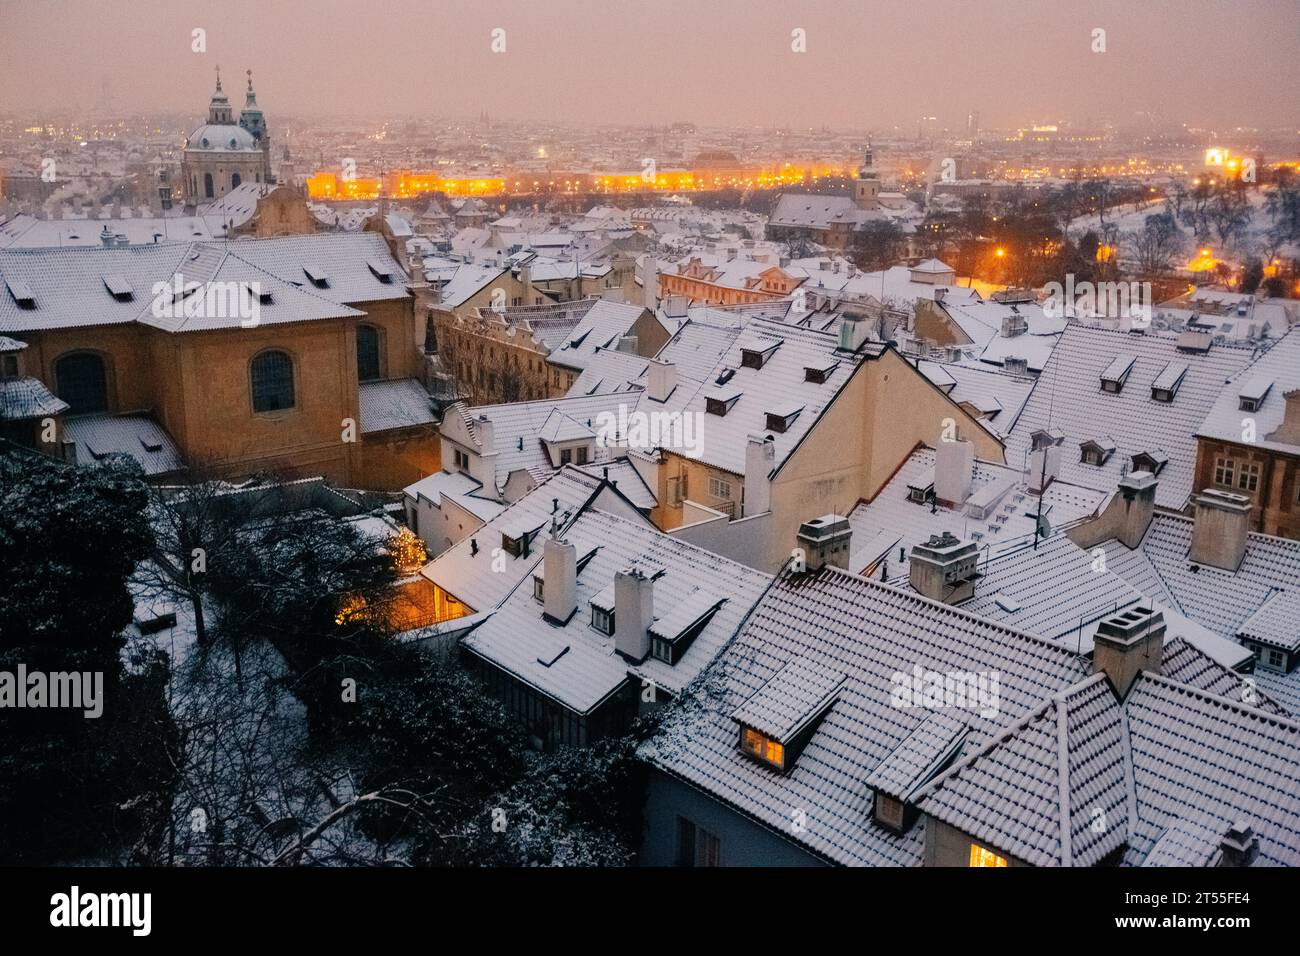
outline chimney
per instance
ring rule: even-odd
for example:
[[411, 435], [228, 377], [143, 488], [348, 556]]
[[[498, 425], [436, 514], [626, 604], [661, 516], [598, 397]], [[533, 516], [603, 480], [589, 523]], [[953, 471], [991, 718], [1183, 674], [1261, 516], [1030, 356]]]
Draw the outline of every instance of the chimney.
[[1124, 698], [1139, 673], [1144, 670], [1157, 674], [1161, 673], [1163, 653], [1163, 641], [1166, 629], [1162, 612], [1149, 608], [1131, 607], [1101, 621], [1094, 636], [1093, 672], [1105, 672], [1120, 699]]
[[544, 583], [543, 592], [545, 616], [554, 622], [565, 624], [577, 609], [576, 589], [576, 549], [572, 543], [560, 539], [553, 534], [544, 543], [543, 568]]
[[1248, 496], [1207, 488], [1196, 499], [1196, 509], [1189, 556], [1191, 562], [1215, 567], [1236, 573], [1244, 558], [1250, 522], [1251, 500]]
[[938, 303], [944, 302], [948, 290], [945, 286], [934, 290], [934, 301]]
[[484, 414], [480, 414], [474, 421], [474, 429], [481, 443], [483, 453], [490, 454], [495, 451], [494, 436], [494, 423]]
[[797, 544], [804, 554], [804, 565], [808, 572], [818, 571], [827, 565], [844, 569], [848, 568], [850, 554], [851, 530], [847, 517], [829, 514], [802, 523], [797, 534]]
[[1141, 544], [1154, 515], [1157, 480], [1153, 474], [1147, 471], [1137, 471], [1120, 478], [1118, 500], [1114, 504], [1122, 507], [1122, 512], [1118, 517], [1116, 536], [1128, 549], [1133, 550]]
[[940, 535], [932, 535], [925, 543], [915, 545], [912, 549], [909, 566], [909, 582], [916, 591], [928, 598], [950, 604], [958, 604], [974, 596], [976, 582], [979, 577], [977, 570], [978, 550], [974, 542], [962, 542], [948, 531]]
[[616, 346], [616, 350], [623, 353], [636, 354], [639, 346], [638, 337], [635, 335], [626, 334], [620, 337]]
[[748, 517], [770, 511], [771, 487], [770, 476], [775, 460], [775, 448], [773, 439], [769, 436], [749, 435], [747, 441], [744, 480], [744, 516]]
[[112, 231], [106, 223], [101, 231], [99, 238], [102, 245], [106, 248], [110, 248], [114, 246], [115, 242], [115, 237]]
[[1294, 389], [1284, 394], [1285, 406], [1283, 421], [1275, 431], [1265, 436], [1269, 441], [1290, 444], [1300, 444], [1300, 389]]
[[842, 319], [840, 324], [838, 351], [854, 353], [858, 351], [867, 339], [868, 327], [866, 320], [860, 316], [852, 315], [845, 315]]
[[1250, 826], [1243, 821], [1236, 821], [1228, 830], [1220, 844], [1221, 857], [1219, 865], [1223, 867], [1246, 867], [1252, 864], [1258, 853], [1258, 839]]
[[651, 359], [649, 362], [647, 388], [647, 396], [650, 400], [658, 402], [665, 402], [676, 386], [676, 371], [673, 363]]
[[940, 501], [956, 506], [962, 506], [970, 495], [973, 480], [974, 444], [959, 437], [951, 440], [942, 439], [938, 442], [935, 453], [935, 497]]
[[639, 662], [645, 659], [650, 652], [651, 640], [648, 631], [654, 620], [653, 580], [635, 567], [615, 573], [615, 650], [626, 658]]
[[1031, 434], [1032, 447], [1027, 485], [1031, 493], [1041, 494], [1059, 475], [1061, 456], [1060, 446], [1064, 436], [1059, 432], [1039, 429]]

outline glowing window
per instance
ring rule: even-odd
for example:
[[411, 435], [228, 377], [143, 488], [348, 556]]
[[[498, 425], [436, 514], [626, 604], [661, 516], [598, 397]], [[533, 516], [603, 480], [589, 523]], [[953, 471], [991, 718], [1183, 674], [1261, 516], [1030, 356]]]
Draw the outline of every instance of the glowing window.
[[742, 727], [741, 744], [742, 751], [777, 768], [784, 769], [784, 746], [780, 743], [755, 730]]
[[1006, 858], [998, 855], [992, 851], [973, 842], [970, 846], [970, 852], [969, 867], [1004, 867], [1008, 866]]

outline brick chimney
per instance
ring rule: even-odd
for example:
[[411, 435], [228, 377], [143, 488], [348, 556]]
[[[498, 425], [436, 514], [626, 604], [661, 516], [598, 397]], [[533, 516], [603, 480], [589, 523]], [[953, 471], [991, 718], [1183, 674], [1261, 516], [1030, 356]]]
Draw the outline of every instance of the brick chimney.
[[543, 599], [545, 616], [556, 623], [567, 623], [577, 609], [576, 588], [576, 549], [571, 542], [564, 541], [553, 534], [545, 540], [543, 562], [544, 588]]
[[850, 556], [851, 529], [847, 518], [833, 514], [828, 514], [803, 523], [799, 528], [797, 536], [798, 547], [803, 551], [806, 570], [810, 572], [817, 571], [828, 565], [847, 570]]
[[1283, 420], [1279, 428], [1266, 436], [1267, 440], [1287, 444], [1300, 444], [1300, 388], [1284, 393], [1285, 407]]
[[1120, 698], [1124, 698], [1139, 673], [1144, 670], [1157, 674], [1161, 672], [1163, 656], [1163, 641], [1166, 630], [1162, 612], [1147, 608], [1131, 607], [1101, 621], [1094, 636], [1093, 672], [1104, 672]]
[[1116, 537], [1130, 550], [1137, 548], [1143, 539], [1154, 515], [1157, 480], [1149, 471], [1137, 471], [1124, 476], [1119, 481], [1118, 494], [1111, 504], [1120, 508]]
[[1251, 509], [1251, 499], [1247, 496], [1215, 489], [1205, 489], [1196, 498], [1196, 509], [1191, 543], [1188, 557], [1191, 562], [1215, 567], [1236, 573], [1244, 558], [1249, 530]]
[[651, 640], [648, 631], [654, 620], [653, 580], [635, 567], [615, 573], [615, 650], [623, 656], [637, 662], [644, 660], [650, 652]]
[[942, 439], [937, 443], [935, 454], [935, 497], [940, 501], [956, 506], [962, 506], [970, 495], [973, 481], [974, 453], [974, 444], [959, 437], [951, 441]]
[[912, 548], [909, 567], [909, 582], [915, 590], [926, 597], [949, 604], [958, 604], [974, 596], [976, 582], [980, 576], [977, 571], [978, 550], [974, 542], [963, 542], [948, 531], [940, 535], [932, 535], [925, 543], [916, 545]]

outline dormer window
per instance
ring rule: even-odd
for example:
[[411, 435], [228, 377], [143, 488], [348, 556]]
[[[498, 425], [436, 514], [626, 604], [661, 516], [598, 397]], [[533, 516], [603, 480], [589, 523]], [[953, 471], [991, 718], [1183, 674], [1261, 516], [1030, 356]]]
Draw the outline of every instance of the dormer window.
[[1113, 360], [1101, 374], [1101, 390], [1112, 393], [1120, 393], [1135, 363], [1135, 357], [1127, 355], [1118, 355]]
[[19, 308], [25, 310], [34, 310], [36, 306], [34, 294], [27, 282], [21, 279], [10, 277], [6, 277], [5, 283], [9, 293]]
[[837, 367], [838, 362], [830, 362], [821, 366], [813, 366], [805, 367], [805, 381], [820, 384], [824, 384]]
[[539, 576], [533, 576], [533, 598], [540, 603], [544, 603], [544, 579]]
[[1165, 403], [1172, 403], [1182, 383], [1184, 377], [1189, 367], [1186, 363], [1178, 362], [1168, 363], [1152, 384], [1151, 396], [1154, 401]]
[[1273, 385], [1272, 380], [1256, 376], [1244, 385], [1239, 394], [1239, 410], [1249, 412], [1257, 412], [1263, 404]]
[[614, 612], [594, 605], [591, 607], [592, 613], [591, 623], [592, 627], [604, 634], [611, 635], [614, 633], [615, 623], [614, 625], [615, 617]]
[[761, 369], [782, 342], [778, 341], [759, 340], [745, 343], [741, 350], [741, 366], [746, 368]]
[[741, 391], [733, 390], [716, 391], [705, 396], [706, 408], [706, 413], [722, 417], [727, 414], [742, 395]]
[[1163, 451], [1158, 450], [1154, 452], [1139, 452], [1133, 455], [1131, 460], [1134, 471], [1146, 471], [1157, 476], [1170, 459]]
[[529, 549], [533, 532], [523, 530], [519, 531], [507, 530], [502, 532], [502, 549], [507, 553], [516, 557], [528, 557]]
[[972, 842], [970, 846], [969, 861], [969, 867], [1008, 867], [1008, 862], [1006, 858], [979, 844]]
[[781, 743], [756, 730], [746, 727], [742, 727], [740, 745], [742, 751], [751, 756], [780, 770], [785, 770], [785, 748]]
[[1088, 440], [1080, 444], [1082, 463], [1097, 466], [1103, 466], [1114, 452], [1116, 447], [1114, 441], [1108, 437], [1098, 440]]
[[367, 266], [374, 276], [381, 282], [387, 284], [392, 284], [392, 273], [390, 268], [377, 261], [372, 259], [367, 261]]
[[457, 470], [462, 471], [468, 471], [469, 467], [469, 457], [466, 452], [458, 448], [453, 450], [454, 464]]
[[124, 278], [116, 274], [110, 274], [101, 276], [105, 286], [111, 297], [118, 302], [128, 302], [133, 300], [133, 289]]
[[311, 264], [303, 266], [303, 272], [314, 286], [318, 288], [330, 288], [330, 277], [320, 265]]
[[789, 404], [781, 404], [766, 412], [766, 428], [771, 431], [782, 433], [786, 432], [796, 419], [803, 409], [803, 405]]

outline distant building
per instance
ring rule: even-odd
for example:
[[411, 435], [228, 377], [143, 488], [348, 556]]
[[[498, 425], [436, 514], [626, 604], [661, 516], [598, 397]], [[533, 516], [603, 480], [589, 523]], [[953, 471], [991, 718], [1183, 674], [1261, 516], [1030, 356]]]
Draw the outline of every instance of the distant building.
[[246, 182], [272, 183], [270, 137], [263, 114], [256, 101], [249, 70], [245, 107], [236, 123], [231, 105], [222, 88], [218, 71], [216, 87], [209, 105], [207, 120], [187, 137], [182, 160], [182, 188], [189, 205], [220, 198]]

